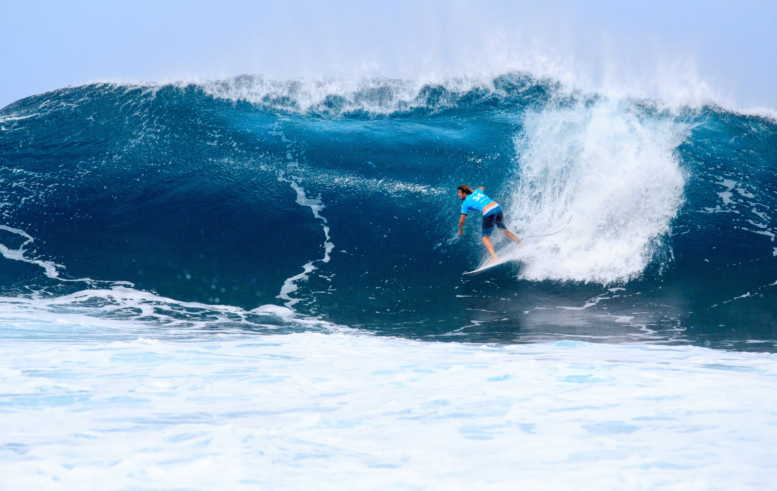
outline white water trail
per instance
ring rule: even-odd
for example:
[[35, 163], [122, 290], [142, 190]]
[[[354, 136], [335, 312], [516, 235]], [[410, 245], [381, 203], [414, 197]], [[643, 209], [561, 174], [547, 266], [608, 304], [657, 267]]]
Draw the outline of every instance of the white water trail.
[[[65, 279], [60, 277], [57, 268], [65, 268], [65, 266], [57, 264], [51, 261], [47, 261], [36, 259], [30, 259], [25, 256], [25, 247], [35, 241], [34, 238], [22, 230], [4, 225], [0, 225], [0, 229], [20, 236], [26, 239], [17, 249], [9, 249], [5, 244], [0, 244], [0, 254], [7, 259], [24, 262], [36, 265], [44, 269], [45, 275], [50, 278], [68, 282], [84, 282], [92, 285], [95, 281], [89, 278], [73, 279]], [[117, 284], [128, 284], [125, 282], [113, 282]]]
[[303, 266], [303, 272], [285, 280], [280, 292], [276, 297], [287, 301], [283, 304], [290, 309], [302, 300], [290, 297], [293, 292], [298, 290], [297, 282], [307, 280], [309, 276], [316, 268], [315, 263], [319, 262], [326, 263], [330, 262], [330, 254], [335, 245], [330, 241], [329, 229], [326, 218], [319, 213], [326, 207], [319, 198], [314, 199], [306, 197], [306, 192], [298, 183], [293, 180], [287, 179], [281, 174], [278, 179], [282, 182], [288, 182], [297, 194], [296, 202], [302, 206], [308, 207], [312, 210], [314, 217], [322, 222], [322, 226], [325, 236], [325, 240], [323, 245], [325, 252], [323, 258], [310, 261]]
[[661, 238], [670, 231], [672, 221], [682, 204], [685, 179], [676, 150], [687, 134], [686, 126], [661, 117], [642, 118], [625, 101], [603, 100], [591, 105], [582, 103], [569, 108], [551, 108], [525, 116], [523, 133], [515, 138], [519, 168], [511, 195], [508, 218], [524, 236], [545, 234], [558, 229], [572, 217], [568, 226], [559, 234], [534, 240], [524, 247], [512, 247], [500, 255], [524, 262], [521, 274], [524, 279], [596, 282], [607, 284], [622, 282], [639, 277], [662, 246]]

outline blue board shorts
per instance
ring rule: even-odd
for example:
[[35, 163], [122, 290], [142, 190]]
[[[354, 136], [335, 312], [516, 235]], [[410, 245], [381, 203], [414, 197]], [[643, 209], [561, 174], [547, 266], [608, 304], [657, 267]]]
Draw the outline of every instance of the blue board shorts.
[[482, 223], [482, 237], [490, 236], [493, 231], [495, 226], [501, 229], [505, 229], [507, 228], [504, 223], [504, 217], [501, 208], [499, 211], [483, 216]]

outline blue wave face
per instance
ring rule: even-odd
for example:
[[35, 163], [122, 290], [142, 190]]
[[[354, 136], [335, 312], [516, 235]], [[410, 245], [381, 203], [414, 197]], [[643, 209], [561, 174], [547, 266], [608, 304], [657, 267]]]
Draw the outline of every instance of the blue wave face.
[[[377, 79], [349, 85], [330, 81], [282, 83], [247, 77], [205, 85], [137, 87], [101, 84], [64, 89], [21, 100], [0, 111], [0, 244], [0, 293], [7, 297], [57, 297], [122, 281], [176, 301], [252, 308], [268, 304], [284, 305], [309, 316], [392, 335], [459, 341], [525, 342], [558, 337], [686, 342], [745, 349], [771, 349], [777, 336], [777, 246], [772, 216], [777, 206], [777, 123], [766, 118], [739, 114], [716, 108], [663, 108], [657, 103], [565, 92], [560, 85], [510, 73], [487, 83], [459, 81], [437, 86]], [[497, 253], [514, 261], [485, 274], [463, 278], [460, 273], [476, 268], [485, 258], [478, 217], [469, 215], [462, 238], [455, 237], [460, 208], [457, 185], [482, 186], [504, 209], [508, 226], [521, 236], [543, 235], [570, 223], [557, 235], [527, 239], [523, 248], [496, 237]]]

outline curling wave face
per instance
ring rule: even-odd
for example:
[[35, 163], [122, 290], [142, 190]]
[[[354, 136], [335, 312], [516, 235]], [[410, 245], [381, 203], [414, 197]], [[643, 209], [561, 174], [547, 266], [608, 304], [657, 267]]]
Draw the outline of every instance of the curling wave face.
[[[61, 303], [84, 306], [79, 295], [100, 306], [78, 314], [107, 317], [110, 311], [136, 312], [138, 299], [234, 314], [237, 324], [283, 325], [306, 331], [303, 318], [401, 336], [458, 341], [524, 342], [567, 337], [604, 341], [687, 342], [726, 347], [772, 349], [777, 338], [777, 229], [772, 216], [777, 204], [777, 123], [768, 118], [727, 111], [715, 106], [665, 107], [658, 102], [571, 91], [552, 81], [514, 72], [491, 80], [459, 79], [437, 84], [379, 79], [360, 81], [317, 80], [284, 82], [249, 76], [198, 85], [92, 85], [63, 89], [22, 100], [0, 110], [0, 286], [5, 308], [56, 310]], [[560, 234], [528, 241], [523, 249], [497, 240], [498, 253], [516, 259], [510, 266], [464, 280], [460, 275], [484, 260], [477, 220], [469, 219], [464, 239], [454, 237], [459, 204], [454, 190], [460, 184], [481, 185], [505, 208], [508, 225], [521, 236], [542, 234], [570, 223]], [[285, 322], [252, 322], [257, 307], [261, 316], [287, 315]], [[159, 324], [171, 319], [142, 313], [132, 318]]]

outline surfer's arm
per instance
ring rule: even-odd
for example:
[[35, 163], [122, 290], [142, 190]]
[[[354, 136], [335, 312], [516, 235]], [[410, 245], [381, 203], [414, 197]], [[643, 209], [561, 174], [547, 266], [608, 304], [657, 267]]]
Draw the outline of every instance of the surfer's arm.
[[460, 217], [459, 222], [459, 228], [458, 235], [463, 235], [463, 227], [467, 216], [466, 214], [462, 214]]
[[476, 189], [478, 189], [484, 192], [484, 188], [485, 187], [481, 186]]

